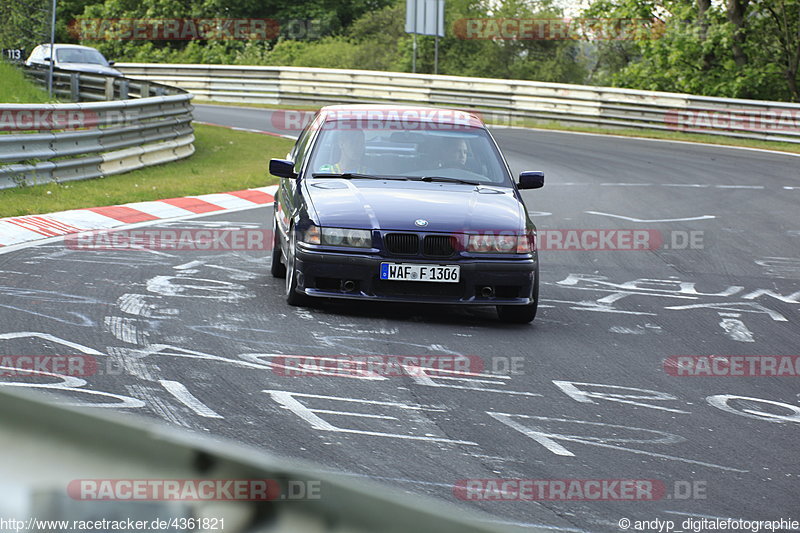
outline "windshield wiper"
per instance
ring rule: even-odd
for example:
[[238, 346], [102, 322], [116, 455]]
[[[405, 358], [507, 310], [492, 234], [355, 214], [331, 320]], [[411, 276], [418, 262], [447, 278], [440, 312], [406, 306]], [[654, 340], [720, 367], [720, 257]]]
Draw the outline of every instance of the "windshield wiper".
[[396, 176], [382, 176], [347, 172], [349, 173], [314, 173], [311, 175], [315, 178], [330, 178], [353, 179], [364, 179], [387, 180], [407, 180], [407, 178]]
[[430, 182], [449, 182], [466, 184], [471, 185], [481, 185], [481, 183], [476, 181], [466, 180], [456, 178], [437, 176], [425, 176], [420, 178], [419, 177], [419, 181]]

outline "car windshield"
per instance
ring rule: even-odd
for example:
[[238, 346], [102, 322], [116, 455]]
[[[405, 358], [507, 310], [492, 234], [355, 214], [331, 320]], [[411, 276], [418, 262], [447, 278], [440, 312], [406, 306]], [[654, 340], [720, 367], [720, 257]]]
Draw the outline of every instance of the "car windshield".
[[433, 182], [475, 183], [499, 186], [511, 186], [511, 180], [503, 161], [487, 131], [483, 127], [417, 122], [395, 121], [381, 122], [338, 120], [327, 122], [320, 133], [308, 167], [308, 174], [325, 174], [357, 173], [381, 176], [398, 176], [423, 179]]
[[108, 64], [105, 58], [97, 51], [92, 49], [70, 48], [66, 48], [64, 49], [57, 49], [56, 52], [57, 61], [61, 63], [72, 63], [95, 64], [107, 66]]

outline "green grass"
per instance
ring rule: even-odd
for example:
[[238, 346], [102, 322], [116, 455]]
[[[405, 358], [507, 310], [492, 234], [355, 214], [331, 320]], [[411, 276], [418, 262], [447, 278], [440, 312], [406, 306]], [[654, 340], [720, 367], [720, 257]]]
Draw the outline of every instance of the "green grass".
[[301, 105], [288, 106], [284, 104], [245, 103], [237, 102], [225, 102], [200, 99], [196, 97], [192, 101], [193, 104], [210, 105], [240, 107], [246, 107], [283, 110], [289, 109], [293, 110], [312, 111], [320, 110], [321, 106]]
[[183, 160], [98, 179], [48, 184], [20, 188], [0, 190], [0, 217], [34, 214], [89, 207], [103, 206], [184, 196], [231, 191], [274, 184], [278, 180], [267, 173], [268, 160], [272, 157], [283, 157], [291, 147], [294, 141], [267, 135], [237, 131], [219, 127], [195, 125], [195, 154]]
[[56, 100], [49, 98], [46, 90], [36, 85], [25, 78], [20, 69], [0, 59], [0, 103], [5, 104], [9, 103], [13, 104], [20, 103], [44, 103], [55, 102]]

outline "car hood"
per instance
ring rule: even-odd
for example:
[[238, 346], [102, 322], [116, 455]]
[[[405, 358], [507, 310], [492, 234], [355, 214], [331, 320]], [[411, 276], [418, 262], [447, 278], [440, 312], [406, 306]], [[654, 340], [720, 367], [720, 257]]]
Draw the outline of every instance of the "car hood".
[[121, 72], [111, 67], [95, 64], [73, 63], [59, 63], [58, 68], [88, 73], [118, 76], [122, 76]]
[[[400, 181], [325, 179], [305, 180], [305, 190], [308, 195], [317, 223], [322, 226], [435, 232], [496, 231], [520, 231], [526, 227], [525, 208], [515, 196], [512, 187], [475, 186], [455, 183]], [[427, 225], [419, 226], [414, 223], [418, 220], [427, 220]]]

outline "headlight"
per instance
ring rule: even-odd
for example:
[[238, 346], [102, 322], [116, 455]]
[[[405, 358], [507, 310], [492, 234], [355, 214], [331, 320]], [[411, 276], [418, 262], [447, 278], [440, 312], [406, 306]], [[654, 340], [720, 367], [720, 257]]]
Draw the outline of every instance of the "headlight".
[[336, 228], [323, 228], [322, 233], [323, 243], [329, 245], [336, 246], [340, 246], [344, 245], [347, 233], [346, 229]]
[[346, 242], [351, 246], [356, 247], [372, 247], [371, 232], [367, 230], [348, 230], [346, 238]]
[[480, 235], [470, 235], [468, 242], [467, 251], [477, 253], [531, 253], [534, 249], [534, 241], [532, 235], [527, 235], [519, 236], [511, 234], [484, 234]]
[[321, 244], [332, 246], [367, 248], [372, 246], [371, 232], [367, 230], [336, 228], [321, 228]]

